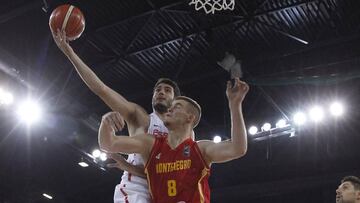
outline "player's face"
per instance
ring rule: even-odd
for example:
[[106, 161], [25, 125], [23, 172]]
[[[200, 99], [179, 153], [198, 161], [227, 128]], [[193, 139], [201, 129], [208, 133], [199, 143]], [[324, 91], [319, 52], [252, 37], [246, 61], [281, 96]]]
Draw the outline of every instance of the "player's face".
[[174, 89], [169, 85], [164, 83], [160, 83], [159, 85], [155, 87], [153, 94], [152, 101], [152, 105], [155, 110], [156, 111], [160, 113], [165, 113], [171, 105], [172, 100], [173, 102], [174, 96]]
[[164, 123], [167, 127], [171, 125], [182, 125], [186, 123], [189, 116], [188, 111], [187, 113], [186, 108], [187, 102], [183, 100], [174, 100], [172, 103], [172, 104], [168, 111], [165, 115]]
[[355, 203], [358, 197], [360, 201], [360, 191], [355, 190], [355, 189], [352, 183], [347, 181], [346, 181], [340, 185], [336, 191], [336, 203]]

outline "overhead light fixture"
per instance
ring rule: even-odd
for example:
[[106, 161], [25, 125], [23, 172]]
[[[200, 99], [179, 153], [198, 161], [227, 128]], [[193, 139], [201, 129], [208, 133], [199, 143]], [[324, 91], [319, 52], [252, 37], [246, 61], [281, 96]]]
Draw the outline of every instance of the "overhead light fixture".
[[262, 127], [261, 128], [262, 131], [269, 131], [271, 128], [271, 124], [269, 123], [264, 123]]
[[305, 124], [306, 120], [306, 118], [305, 114], [301, 112], [298, 112], [294, 115], [293, 120], [296, 125], [301, 125]]
[[20, 104], [17, 110], [17, 114], [21, 121], [23, 121], [27, 123], [27, 124], [31, 124], [36, 122], [39, 121], [42, 113], [42, 111], [39, 104], [37, 102], [30, 100], [28, 100]]
[[100, 158], [101, 161], [106, 161], [107, 159], [107, 154], [102, 152], [101, 151]]
[[85, 162], [82, 161], [82, 162], [77, 163], [82, 167], [88, 167], [89, 165]]
[[93, 158], [100, 158], [101, 152], [100, 150], [96, 149], [94, 150], [93, 150], [92, 154]]
[[8, 105], [12, 104], [14, 99], [12, 94], [9, 92], [5, 91], [1, 89], [0, 90], [0, 105]]
[[254, 135], [258, 132], [258, 128], [255, 126], [251, 126], [248, 131], [250, 135]]
[[50, 195], [45, 193], [41, 194], [46, 198], [51, 200], [52, 199], [54, 198]]
[[311, 110], [310, 108], [309, 114], [311, 119], [315, 122], [321, 122], [319, 121], [323, 120], [324, 116], [324, 112], [322, 108], [318, 106], [313, 107]]
[[213, 141], [214, 143], [218, 143], [221, 142], [222, 139], [221, 136], [216, 135], [215, 137], [214, 135]]
[[331, 104], [330, 109], [331, 114], [335, 116], [340, 116], [344, 114], [344, 107], [341, 103], [337, 102], [335, 102]]
[[286, 126], [286, 121], [287, 120], [282, 119], [278, 120], [278, 121], [275, 126], [277, 127], [275, 128], [282, 128]]

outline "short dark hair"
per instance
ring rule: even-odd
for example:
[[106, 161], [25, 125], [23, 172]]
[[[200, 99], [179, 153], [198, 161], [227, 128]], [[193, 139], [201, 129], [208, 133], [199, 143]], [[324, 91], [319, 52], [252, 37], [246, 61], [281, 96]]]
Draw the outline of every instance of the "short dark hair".
[[176, 100], [183, 100], [191, 104], [198, 112], [198, 117], [195, 118], [194, 126], [192, 127], [196, 127], [199, 123], [201, 118], [201, 106], [194, 100], [188, 97], [184, 96], [179, 96], [174, 99]]
[[341, 181], [341, 183], [348, 182], [352, 183], [352, 184], [356, 190], [360, 190], [360, 179], [358, 177], [354, 176], [348, 176], [344, 177]]
[[177, 97], [181, 95], [180, 90], [176, 82], [168, 78], [159, 78], [154, 87], [154, 90], [159, 84], [163, 83], [169, 85], [173, 88], [174, 92], [174, 97]]

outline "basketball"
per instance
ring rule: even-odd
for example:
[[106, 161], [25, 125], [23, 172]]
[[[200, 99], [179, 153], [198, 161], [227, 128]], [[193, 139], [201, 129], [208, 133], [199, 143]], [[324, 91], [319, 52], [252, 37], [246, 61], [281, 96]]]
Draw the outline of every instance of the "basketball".
[[49, 21], [49, 25], [52, 32], [56, 33], [59, 28], [60, 31], [65, 30], [67, 39], [70, 41], [74, 40], [80, 37], [83, 32], [85, 28], [85, 19], [83, 13], [76, 7], [72, 5], [66, 4], [67, 5], [62, 5], [53, 10], [50, 17]]

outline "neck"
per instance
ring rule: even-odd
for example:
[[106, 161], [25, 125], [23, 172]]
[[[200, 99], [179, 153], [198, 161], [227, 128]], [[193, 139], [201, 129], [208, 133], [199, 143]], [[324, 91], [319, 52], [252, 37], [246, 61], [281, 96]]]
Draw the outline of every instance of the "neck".
[[160, 117], [159, 118], [163, 121], [165, 116], [165, 113], [160, 113], [156, 111], [153, 109], [153, 113], [154, 111], [156, 115]]
[[169, 146], [173, 149], [177, 147], [179, 145], [184, 141], [189, 138], [191, 138], [192, 132], [192, 128], [189, 126], [182, 126], [175, 129], [169, 129], [168, 142]]

